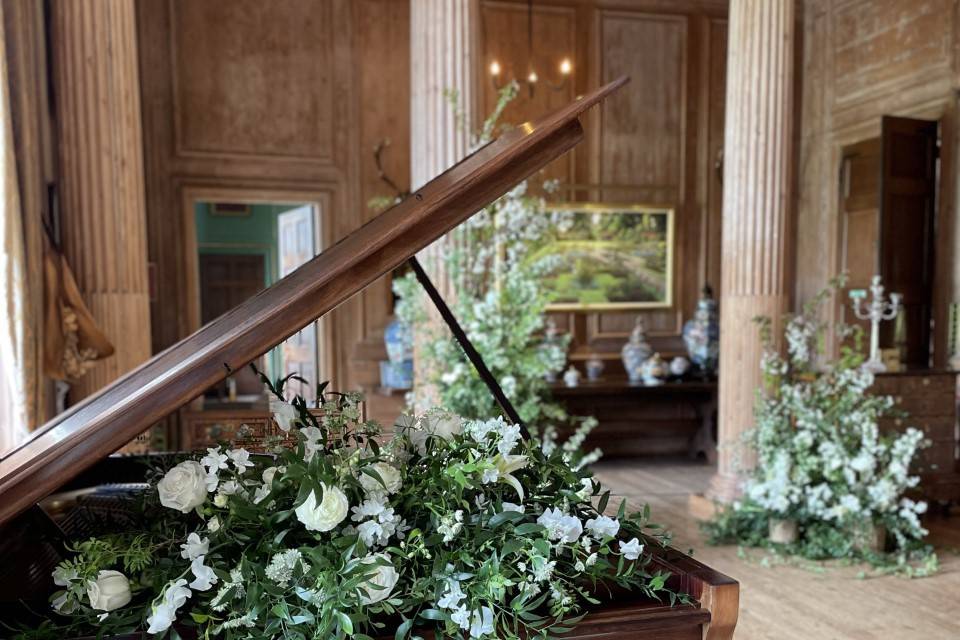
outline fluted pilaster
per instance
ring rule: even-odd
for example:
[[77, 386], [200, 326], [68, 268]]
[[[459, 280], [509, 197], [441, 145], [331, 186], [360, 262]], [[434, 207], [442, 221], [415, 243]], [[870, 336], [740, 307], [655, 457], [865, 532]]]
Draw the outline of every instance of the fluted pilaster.
[[[477, 0], [411, 0], [411, 182], [414, 188], [418, 188], [464, 158], [468, 154], [474, 119], [475, 89], [474, 76], [477, 53], [475, 30], [478, 13]], [[456, 288], [444, 265], [443, 256], [457, 244], [455, 230], [421, 251], [418, 257], [443, 297], [450, 303], [456, 294]], [[431, 404], [435, 398], [433, 393], [423, 382], [427, 377], [421, 368], [418, 356], [424, 333], [421, 329], [415, 337], [415, 370], [418, 404]], [[431, 323], [435, 326], [441, 322], [438, 314], [431, 314]], [[451, 104], [451, 96], [456, 96], [456, 110]]]
[[763, 385], [759, 366], [763, 348], [752, 318], [766, 315], [778, 322], [788, 303], [786, 267], [792, 168], [792, 126], [795, 14], [795, 0], [731, 0], [730, 9], [728, 72], [726, 106], [723, 220], [722, 226], [721, 319], [719, 398], [719, 441], [718, 470], [711, 487], [712, 496], [726, 502], [738, 496], [742, 473], [755, 465], [755, 456], [741, 446], [742, 433], [753, 425], [753, 410], [757, 390]]
[[54, 0], [51, 7], [63, 246], [86, 303], [117, 352], [99, 363], [71, 389], [72, 402], [88, 396], [150, 357], [150, 331], [141, 119], [134, 0]]

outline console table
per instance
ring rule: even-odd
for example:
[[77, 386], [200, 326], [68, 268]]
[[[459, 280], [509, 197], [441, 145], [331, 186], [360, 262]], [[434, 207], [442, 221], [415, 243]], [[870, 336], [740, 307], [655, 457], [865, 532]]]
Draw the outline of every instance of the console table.
[[[606, 459], [654, 455], [684, 454], [693, 457], [703, 457], [713, 463], [716, 453], [715, 427], [717, 400], [717, 383], [713, 381], [691, 381], [667, 382], [658, 386], [647, 386], [641, 383], [632, 383], [625, 379], [601, 379], [594, 381], [583, 381], [576, 387], [568, 387], [561, 383], [554, 383], [551, 388], [554, 399], [563, 405], [571, 415], [594, 416], [600, 422], [584, 444], [587, 450], [600, 446]], [[561, 432], [562, 437], [570, 434]]]

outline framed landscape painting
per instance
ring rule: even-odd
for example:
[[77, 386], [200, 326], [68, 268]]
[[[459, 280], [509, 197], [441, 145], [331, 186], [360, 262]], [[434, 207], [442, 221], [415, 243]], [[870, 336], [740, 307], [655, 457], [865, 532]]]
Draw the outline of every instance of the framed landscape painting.
[[551, 296], [550, 310], [583, 310], [663, 308], [672, 306], [674, 209], [667, 207], [636, 205], [621, 206], [604, 204], [571, 203], [548, 206], [552, 220], [545, 245], [536, 252], [535, 259], [544, 260], [545, 274], [543, 281]]

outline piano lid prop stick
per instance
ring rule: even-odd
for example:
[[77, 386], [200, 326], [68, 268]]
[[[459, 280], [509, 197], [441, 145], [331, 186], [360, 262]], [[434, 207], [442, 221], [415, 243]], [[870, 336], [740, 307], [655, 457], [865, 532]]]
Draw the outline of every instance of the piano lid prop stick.
[[481, 356], [469, 339], [415, 256], [411, 256], [408, 261], [415, 273], [418, 280], [425, 290], [456, 339], [509, 420], [520, 427], [522, 436], [526, 439], [530, 438], [529, 432], [510, 401], [503, 392], [499, 384], [487, 367]]

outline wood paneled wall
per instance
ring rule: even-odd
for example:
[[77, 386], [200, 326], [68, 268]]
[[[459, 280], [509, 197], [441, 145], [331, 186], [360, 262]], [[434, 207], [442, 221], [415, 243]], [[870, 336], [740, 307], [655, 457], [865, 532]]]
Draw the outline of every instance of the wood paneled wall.
[[[960, 273], [956, 266], [957, 92], [960, 82], [958, 0], [810, 0], [804, 4], [803, 86], [797, 227], [796, 294], [798, 304], [810, 298], [842, 269], [842, 195], [839, 189], [842, 149], [880, 136], [881, 116], [894, 115], [941, 121], [941, 160], [935, 252], [934, 315], [934, 363], [941, 366], [949, 356], [945, 349], [949, 302], [960, 300]], [[840, 304], [848, 301], [838, 300], [831, 317], [839, 317]]]
[[[387, 170], [401, 185], [409, 182], [409, 3], [393, 0], [286, 0], [264, 3], [259, 0], [143, 0], [137, 3], [141, 69], [153, 340], [155, 353], [196, 329], [196, 300], [188, 299], [196, 289], [196, 260], [191, 260], [190, 198], [197, 194], [214, 194], [222, 198], [294, 201], [309, 193], [322, 203], [323, 239], [330, 245], [372, 217], [366, 202], [373, 196], [390, 194], [377, 175], [372, 152], [376, 142], [389, 137], [390, 149], [383, 155]], [[375, 386], [380, 332], [390, 311], [389, 283], [383, 279], [333, 312], [323, 338], [330, 347], [326, 375], [337, 389]], [[355, 357], [355, 351], [364, 344], [373, 344], [372, 365]]]
[[[552, 165], [542, 178], [558, 178], [569, 187], [563, 196], [572, 200], [671, 205], [677, 210], [673, 308], [643, 311], [652, 345], [666, 355], [684, 352], [679, 335], [684, 321], [692, 316], [702, 285], [709, 282], [717, 291], [720, 283], [720, 224], [722, 179], [716, 165], [722, 159], [726, 68], [726, 1], [598, 0], [538, 0], [534, 6], [534, 66], [541, 80], [532, 98], [522, 82], [519, 98], [504, 112], [504, 122], [521, 123], [588, 89], [625, 73], [633, 81], [589, 119], [589, 141]], [[487, 68], [494, 59], [501, 63], [503, 79], [526, 77], [528, 71], [527, 36], [527, 3], [517, 0], [481, 0], [481, 71], [483, 112], [489, 112], [497, 96]], [[581, 361], [594, 352], [616, 359], [638, 312], [557, 313], [558, 326], [573, 333], [572, 359]], [[569, 83], [560, 91], [547, 88], [546, 83], [560, 81], [558, 62], [568, 56], [575, 66]]]

